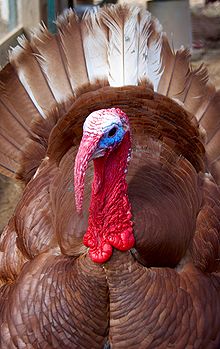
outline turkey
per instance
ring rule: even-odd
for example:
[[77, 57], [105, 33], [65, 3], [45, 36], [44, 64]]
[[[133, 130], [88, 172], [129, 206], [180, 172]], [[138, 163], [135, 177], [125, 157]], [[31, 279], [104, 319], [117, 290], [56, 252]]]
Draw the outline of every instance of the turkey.
[[18, 39], [19, 45], [10, 52], [10, 62], [0, 73], [0, 162], [2, 173], [19, 181], [24, 185], [23, 195], [0, 238], [0, 299], [1, 349], [103, 348], [124, 349], [171, 348], [218, 349], [220, 345], [220, 123], [219, 115], [220, 95], [209, 81], [205, 67], [193, 71], [189, 63], [189, 52], [182, 48], [174, 53], [159, 23], [144, 8], [116, 5], [112, 5], [86, 13], [80, 21], [72, 10], [68, 10], [57, 19], [57, 35], [51, 35], [43, 24], [33, 33], [30, 41], [22, 37]]

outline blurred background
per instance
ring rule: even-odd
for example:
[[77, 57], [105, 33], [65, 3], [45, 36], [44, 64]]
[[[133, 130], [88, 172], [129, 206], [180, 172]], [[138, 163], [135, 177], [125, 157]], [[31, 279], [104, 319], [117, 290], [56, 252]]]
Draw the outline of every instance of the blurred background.
[[[16, 39], [19, 35], [23, 34], [28, 37], [30, 32], [35, 28], [40, 21], [44, 22], [52, 33], [56, 31], [54, 23], [55, 18], [66, 8], [73, 7], [81, 17], [85, 10], [92, 6], [102, 6], [108, 3], [124, 3], [137, 4], [143, 6], [149, 10], [153, 15], [159, 19], [164, 29], [167, 33], [171, 44], [174, 49], [178, 49], [182, 44], [190, 49], [192, 56], [192, 65], [196, 67], [203, 62], [207, 66], [211, 79], [217, 88], [220, 88], [220, 1], [210, 0], [152, 0], [148, 1], [144, 0], [95, 0], [91, 1], [63, 0], [0, 0], [0, 69], [6, 65], [8, 60], [8, 51], [11, 47], [16, 46]], [[11, 215], [21, 192], [20, 186], [15, 184], [4, 176], [0, 176], [0, 233]]]

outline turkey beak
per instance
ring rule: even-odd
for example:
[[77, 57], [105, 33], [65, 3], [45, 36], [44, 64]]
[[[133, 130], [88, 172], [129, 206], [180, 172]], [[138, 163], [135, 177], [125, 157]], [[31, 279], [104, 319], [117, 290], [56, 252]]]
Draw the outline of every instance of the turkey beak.
[[83, 135], [77, 154], [75, 159], [74, 176], [75, 199], [76, 207], [77, 212], [80, 213], [82, 210], [83, 199], [84, 187], [85, 175], [88, 165], [89, 161], [93, 159], [96, 156], [94, 156], [98, 143], [100, 139], [100, 136], [96, 135], [91, 135], [85, 134], [87, 135]]

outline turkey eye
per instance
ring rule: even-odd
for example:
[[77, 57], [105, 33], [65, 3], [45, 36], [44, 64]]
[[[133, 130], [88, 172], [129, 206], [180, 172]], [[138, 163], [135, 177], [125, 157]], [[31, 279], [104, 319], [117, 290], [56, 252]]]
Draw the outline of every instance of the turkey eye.
[[117, 128], [118, 127], [114, 127], [109, 131], [108, 136], [108, 137], [112, 137], [116, 134]]

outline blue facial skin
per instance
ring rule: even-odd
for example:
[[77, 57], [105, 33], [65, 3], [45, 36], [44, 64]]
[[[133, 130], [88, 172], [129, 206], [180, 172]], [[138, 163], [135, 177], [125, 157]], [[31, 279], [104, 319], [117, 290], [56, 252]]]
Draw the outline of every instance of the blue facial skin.
[[100, 140], [97, 148], [100, 149], [106, 149], [115, 145], [121, 142], [124, 136], [125, 132], [122, 125], [114, 124], [112, 124], [111, 127], [110, 126], [106, 132], [105, 132]]

